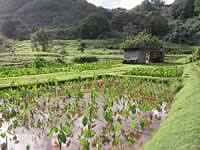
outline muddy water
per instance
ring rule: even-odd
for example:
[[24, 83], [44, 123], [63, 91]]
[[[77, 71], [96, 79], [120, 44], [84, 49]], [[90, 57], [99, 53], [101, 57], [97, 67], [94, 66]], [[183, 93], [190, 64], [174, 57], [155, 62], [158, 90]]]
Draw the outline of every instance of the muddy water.
[[[167, 115], [167, 105], [165, 102], [162, 106], [162, 110], [160, 113], [156, 110], [145, 112], [140, 112], [140, 110], [137, 110], [136, 114], [137, 126], [137, 130], [133, 132], [134, 136], [134, 144], [129, 144], [124, 136], [119, 134], [120, 138], [120, 142], [116, 145], [114, 149], [118, 150], [143, 150], [144, 144], [148, 142], [154, 132], [159, 128], [162, 121]], [[15, 130], [19, 143], [15, 143], [9, 139], [13, 136], [9, 135], [6, 139], [0, 139], [1, 150], [27, 150], [30, 146], [30, 150], [59, 150], [58, 145], [56, 141], [56, 136], [50, 137], [47, 136], [49, 129], [28, 129], [21, 127]], [[73, 135], [70, 140], [71, 142], [69, 146], [63, 145], [62, 150], [80, 150], [79, 138], [81, 131], [82, 122], [82, 118], [77, 115], [74, 122], [75, 126], [72, 131]], [[106, 127], [106, 123], [103, 117], [103, 105], [104, 103], [101, 96], [97, 101], [98, 107], [98, 119], [95, 123], [96, 125], [93, 130], [97, 135], [102, 133], [102, 132]], [[122, 127], [125, 133], [127, 133], [133, 129], [130, 128], [131, 114], [125, 118], [122, 119]], [[145, 117], [145, 127], [142, 131], [139, 126], [139, 121], [141, 116]], [[113, 105], [113, 112], [123, 109], [123, 105]], [[110, 145], [107, 143], [102, 144], [102, 150], [106, 150], [110, 149]], [[0, 134], [9, 127], [8, 123], [5, 123], [0, 130]], [[83, 104], [87, 102], [90, 96], [89, 94], [85, 94], [83, 100]], [[3, 148], [7, 142], [7, 149], [3, 149]], [[46, 113], [46, 119], [49, 117]]]

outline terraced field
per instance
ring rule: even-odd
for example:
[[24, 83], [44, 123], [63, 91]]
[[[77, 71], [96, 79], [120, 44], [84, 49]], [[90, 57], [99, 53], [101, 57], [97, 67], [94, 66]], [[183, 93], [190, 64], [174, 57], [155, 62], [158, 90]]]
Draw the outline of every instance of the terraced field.
[[[1, 67], [0, 68], [0, 128], [0, 142], [1, 148], [6, 147], [10, 149], [56, 150], [83, 149], [138, 149], [136, 150], [151, 149], [157, 150], [164, 149], [169, 149], [173, 146], [171, 143], [181, 137], [183, 131], [192, 137], [198, 135], [198, 119], [191, 117], [181, 111], [186, 109], [187, 103], [186, 98], [182, 99], [185, 95], [188, 88], [192, 88], [191, 82], [194, 83], [199, 81], [198, 75], [199, 71], [198, 63], [195, 65], [189, 63], [189, 55], [171, 54], [166, 56], [166, 62], [159, 64], [133, 65], [126, 65], [121, 63], [122, 54], [120, 50], [108, 50], [90, 47], [83, 53], [77, 50], [77, 45], [76, 41], [65, 41], [67, 46], [64, 47], [65, 53], [61, 52], [60, 45], [56, 47], [50, 52], [33, 52], [31, 51], [29, 42], [18, 42], [16, 55], [6, 54], [0, 54]], [[99, 61], [92, 63], [74, 64], [73, 58], [88, 55], [98, 57]], [[190, 145], [196, 150], [198, 147], [198, 136], [195, 141], [191, 138], [183, 138], [177, 143], [180, 147], [188, 139], [189, 145], [185, 144], [185, 150]], [[192, 107], [185, 111], [191, 114], [198, 112], [195, 105], [199, 105], [196, 99], [190, 98], [195, 101], [191, 103]], [[193, 90], [188, 90], [188, 96], [193, 95]], [[193, 128], [189, 130], [190, 126], [188, 122], [192, 122]], [[182, 127], [181, 122], [188, 124]], [[165, 143], [165, 135], [169, 137]], [[57, 59], [64, 59], [62, 63]], [[186, 117], [180, 117], [183, 113]], [[175, 127], [178, 123], [180, 127]], [[195, 85], [198, 90], [198, 84]], [[197, 96], [198, 92], [194, 92]]]

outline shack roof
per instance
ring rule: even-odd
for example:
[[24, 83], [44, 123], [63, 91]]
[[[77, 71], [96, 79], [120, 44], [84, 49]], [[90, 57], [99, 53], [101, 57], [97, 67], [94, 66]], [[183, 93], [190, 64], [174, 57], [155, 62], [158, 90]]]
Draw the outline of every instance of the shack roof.
[[154, 49], [156, 48], [153, 49], [149, 48], [125, 48], [123, 49], [125, 52], [128, 51], [126, 52], [131, 51], [163, 51], [163, 49], [161, 48]]

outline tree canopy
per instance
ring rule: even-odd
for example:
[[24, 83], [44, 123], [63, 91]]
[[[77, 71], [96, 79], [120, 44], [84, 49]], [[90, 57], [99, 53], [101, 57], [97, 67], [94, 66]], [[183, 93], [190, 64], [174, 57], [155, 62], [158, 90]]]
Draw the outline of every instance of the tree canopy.
[[79, 29], [80, 37], [84, 39], [94, 39], [98, 37], [98, 36], [102, 34], [110, 31], [111, 29], [110, 30], [110, 25], [108, 19], [104, 16], [96, 14], [93, 14], [89, 16], [85, 19], [84, 19], [81, 21]]

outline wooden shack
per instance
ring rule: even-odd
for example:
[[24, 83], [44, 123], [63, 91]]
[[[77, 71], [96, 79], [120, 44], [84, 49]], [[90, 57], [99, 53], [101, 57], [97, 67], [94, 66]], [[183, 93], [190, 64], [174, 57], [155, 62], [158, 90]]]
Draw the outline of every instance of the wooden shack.
[[164, 53], [164, 52], [160, 50], [152, 50], [151, 52], [150, 50], [149, 62], [156, 63], [160, 63], [164, 62], [164, 56], [165, 58]]
[[124, 51], [124, 59], [123, 63], [128, 64], [145, 64], [146, 62], [146, 51], [144, 49], [138, 48], [125, 48]]

